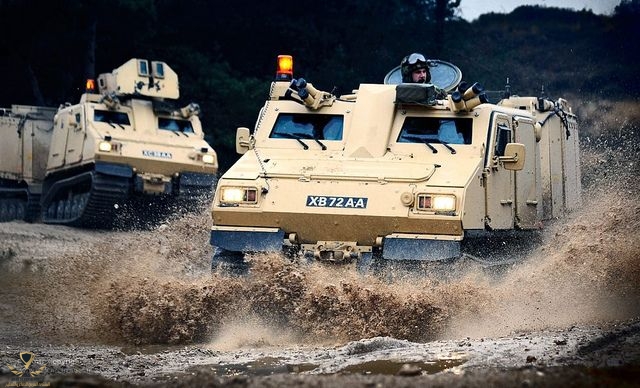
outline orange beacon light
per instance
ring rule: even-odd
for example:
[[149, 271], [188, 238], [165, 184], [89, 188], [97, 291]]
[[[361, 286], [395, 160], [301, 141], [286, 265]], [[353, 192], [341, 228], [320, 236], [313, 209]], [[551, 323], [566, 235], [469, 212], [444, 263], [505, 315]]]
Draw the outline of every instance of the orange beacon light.
[[291, 55], [279, 55], [277, 60], [278, 60], [277, 66], [276, 81], [289, 81], [293, 79], [293, 59]]

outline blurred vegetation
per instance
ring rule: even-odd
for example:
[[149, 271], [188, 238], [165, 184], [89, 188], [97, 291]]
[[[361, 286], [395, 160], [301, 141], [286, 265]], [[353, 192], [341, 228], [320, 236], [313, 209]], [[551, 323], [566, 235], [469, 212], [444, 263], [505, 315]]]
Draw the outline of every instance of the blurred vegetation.
[[86, 77], [112, 70], [133, 57], [165, 61], [178, 73], [181, 85], [181, 103], [198, 102], [203, 110], [201, 116], [209, 142], [219, 153], [223, 170], [235, 160], [234, 141], [235, 127], [252, 126], [266, 97], [278, 54], [293, 54], [295, 76], [304, 77], [321, 89], [347, 95], [361, 83], [379, 83], [390, 69], [398, 65], [404, 55], [417, 51], [430, 57], [452, 62], [462, 69], [465, 81], [481, 82], [487, 90], [502, 90], [508, 78], [513, 93], [524, 95], [545, 95], [551, 98], [575, 96], [585, 105], [600, 100], [631, 100], [634, 110], [640, 93], [638, 65], [640, 53], [640, 0], [623, 0], [611, 16], [596, 15], [591, 12], [534, 6], [519, 7], [509, 14], [487, 14], [470, 23], [456, 16], [460, 0], [389, 0], [384, 2], [359, 0], [330, 0], [319, 4], [308, 0], [286, 3], [268, 0], [250, 3], [213, 0], [0, 0], [0, 72], [4, 75], [0, 96], [0, 107], [15, 104], [37, 104], [54, 106], [78, 100]]

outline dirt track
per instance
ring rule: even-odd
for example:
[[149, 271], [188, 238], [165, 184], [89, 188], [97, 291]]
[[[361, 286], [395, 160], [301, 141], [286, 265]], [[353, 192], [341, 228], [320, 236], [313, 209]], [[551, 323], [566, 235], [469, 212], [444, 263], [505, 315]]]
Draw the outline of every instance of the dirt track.
[[34, 367], [47, 366], [39, 379], [56, 384], [107, 384], [285, 386], [385, 385], [412, 386], [425, 383], [460, 386], [503, 385], [596, 385], [640, 382], [640, 323], [638, 247], [638, 206], [625, 214], [618, 208], [626, 199], [624, 193], [596, 218], [589, 209], [575, 215], [568, 222], [549, 226], [543, 246], [529, 255], [528, 260], [497, 278], [470, 264], [455, 281], [442, 282], [437, 279], [400, 279], [390, 283], [355, 274], [349, 269], [301, 268], [287, 264], [280, 257], [264, 256], [254, 258], [256, 276], [245, 279], [219, 278], [208, 273], [207, 216], [180, 218], [150, 232], [95, 232], [54, 226], [13, 223], [0, 224], [2, 246], [0, 384], [7, 385], [16, 378], [8, 367], [22, 368], [18, 353], [27, 351], [35, 353]]
[[[210, 275], [209, 219], [206, 214], [177, 218], [153, 231], [103, 232], [17, 222], [0, 224], [0, 385], [5, 386], [42, 382], [57, 386], [73, 385], [262, 386], [454, 386], [639, 386], [640, 375], [640, 213], [637, 133], [627, 131], [627, 139], [605, 140], [605, 148], [584, 150], [582, 157], [585, 191], [583, 208], [563, 220], [546, 225], [540, 246], [526, 255], [526, 260], [496, 275], [472, 262], [459, 262], [457, 277], [445, 281], [437, 275], [414, 278], [360, 276], [350, 268], [303, 267], [292, 265], [276, 255], [253, 256], [253, 273], [247, 278], [226, 278]], [[18, 354], [22, 352], [33, 352], [32, 377], [16, 377], [25, 367]]]

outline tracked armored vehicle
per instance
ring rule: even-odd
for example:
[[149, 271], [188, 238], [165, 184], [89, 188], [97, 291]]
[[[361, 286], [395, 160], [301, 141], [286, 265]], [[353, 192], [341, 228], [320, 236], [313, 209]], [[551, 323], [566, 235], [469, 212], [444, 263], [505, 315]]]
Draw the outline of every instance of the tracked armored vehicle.
[[164, 62], [132, 59], [111, 73], [101, 74], [97, 81], [99, 91], [95, 92], [95, 83], [91, 80], [77, 105], [66, 104], [57, 109], [43, 107], [14, 105], [10, 108], [0, 110], [0, 133], [4, 140], [0, 144], [0, 221], [23, 220], [95, 228], [105, 228], [125, 226], [145, 226], [164, 218], [179, 206], [195, 209], [203, 197], [208, 208], [218, 168], [216, 153], [204, 140], [197, 104], [192, 103], [184, 107], [176, 107], [179, 91], [177, 74]]
[[213, 266], [242, 264], [243, 254], [248, 252], [281, 251], [304, 254], [317, 260], [336, 262], [356, 261], [361, 268], [366, 268], [374, 261], [432, 261], [461, 257], [466, 241], [507, 232], [511, 235], [539, 229], [543, 221], [558, 217], [581, 204], [577, 119], [564, 99], [553, 101], [544, 98], [507, 96], [497, 103], [489, 103], [481, 84], [465, 85], [459, 68], [445, 61], [431, 60], [432, 84], [402, 84], [398, 67], [388, 74], [383, 84], [361, 84], [353, 94], [338, 96], [319, 90], [302, 79], [294, 79], [289, 56], [281, 59], [287, 66], [279, 70], [252, 132], [247, 128], [238, 128], [236, 148], [243, 156], [220, 178], [213, 201], [211, 243], [214, 247]]

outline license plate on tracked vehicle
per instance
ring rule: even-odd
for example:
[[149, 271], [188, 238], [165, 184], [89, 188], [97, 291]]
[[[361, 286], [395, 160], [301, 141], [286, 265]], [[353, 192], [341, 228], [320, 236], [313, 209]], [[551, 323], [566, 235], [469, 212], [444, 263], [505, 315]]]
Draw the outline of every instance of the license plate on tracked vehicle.
[[143, 150], [142, 152], [143, 156], [148, 157], [163, 158], [168, 159], [172, 159], [172, 154], [169, 152], [158, 151], [150, 150]]
[[321, 207], [344, 208], [366, 208], [367, 204], [368, 198], [364, 197], [354, 197], [332, 196], [313, 196], [309, 195], [311, 196], [307, 196], [306, 205], [308, 207]]

